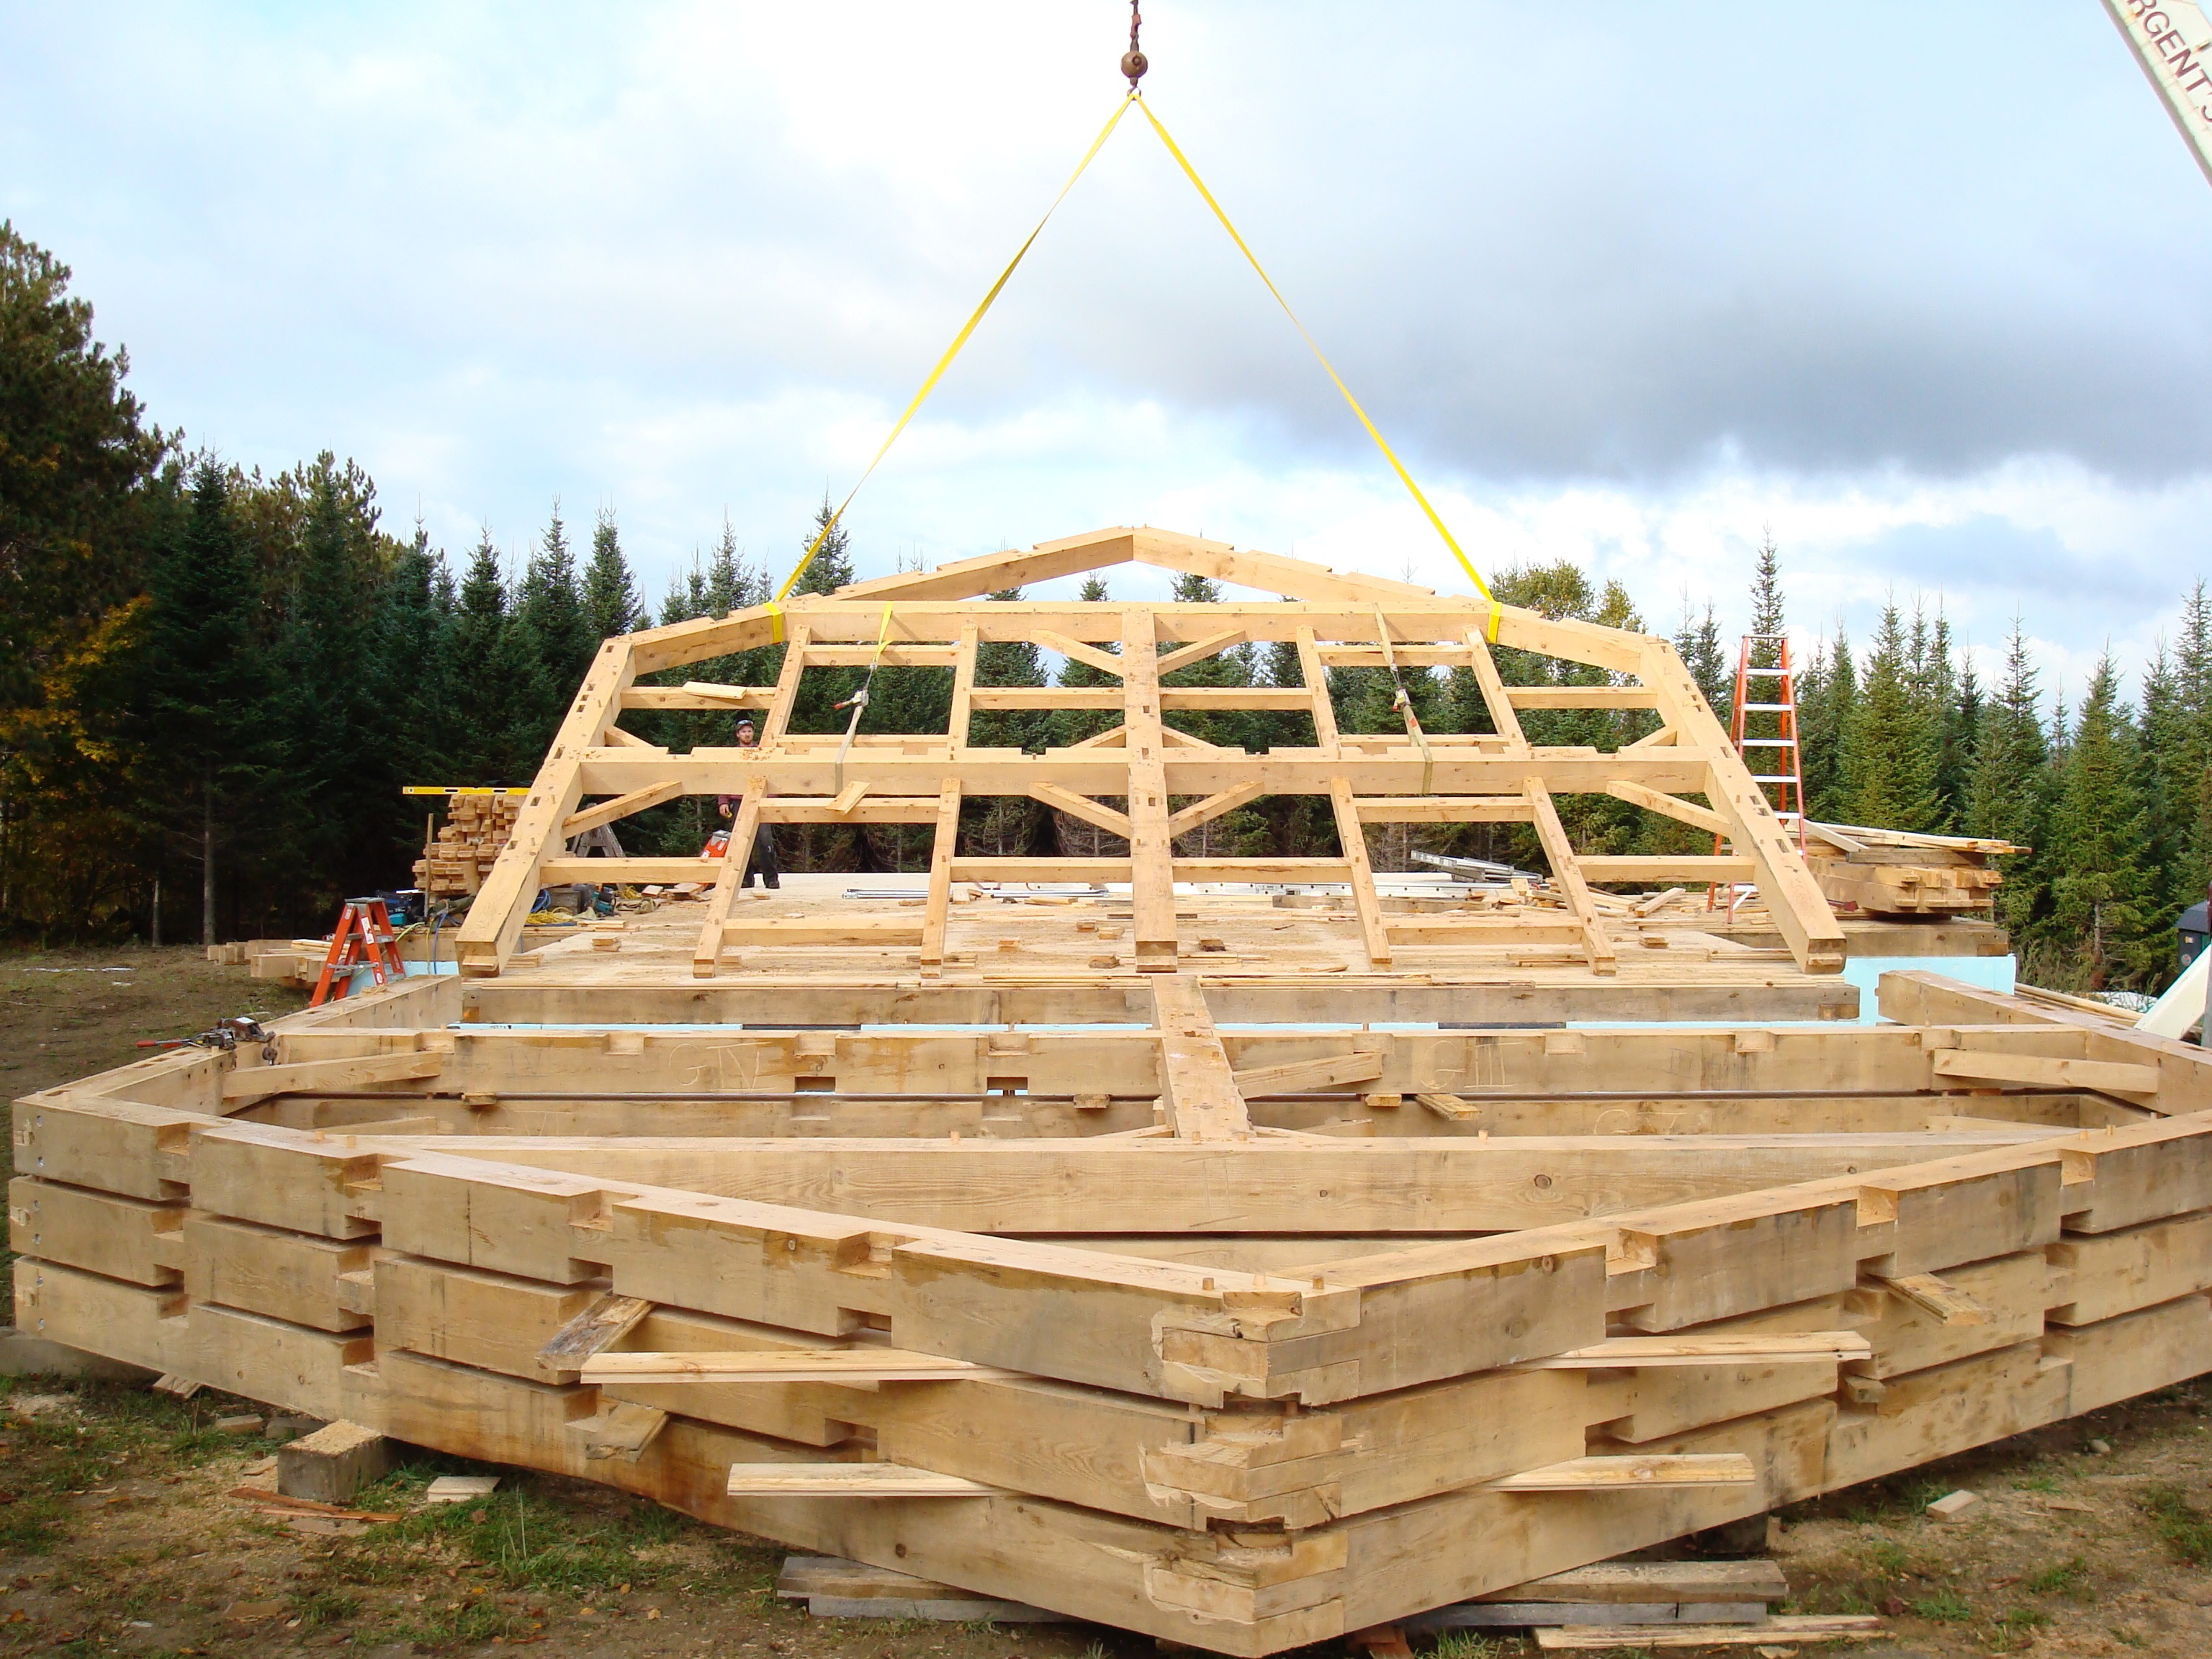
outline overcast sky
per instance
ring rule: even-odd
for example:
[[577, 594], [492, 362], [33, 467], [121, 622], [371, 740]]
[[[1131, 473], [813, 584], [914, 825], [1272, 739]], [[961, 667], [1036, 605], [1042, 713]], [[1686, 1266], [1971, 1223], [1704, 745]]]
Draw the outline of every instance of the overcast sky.
[[[1626, 583], [1653, 625], [1672, 630], [1686, 592], [1740, 630], [1753, 547], [1768, 527], [1782, 546], [1793, 622], [1865, 635], [1885, 595], [1942, 605], [1988, 665], [2016, 611], [2069, 692], [2107, 643], [2132, 670], [2212, 558], [2212, 194], [2097, 0], [1382, 3], [1149, 0], [1147, 95], [1483, 567], [1565, 556]], [[68, 262], [158, 419], [238, 462], [278, 469], [327, 447], [370, 469], [395, 531], [420, 516], [458, 561], [479, 531], [521, 550], [558, 497], [573, 526], [611, 507], [651, 597], [729, 521], [755, 561], [787, 567], [813, 504], [848, 487], [911, 391], [1114, 106], [1127, 8], [1114, 0], [746, 5], [64, 5], [0, 0], [0, 214]], [[864, 574], [1130, 521], [1466, 588], [1287, 324], [1141, 123], [1130, 120], [1069, 199], [932, 404], [860, 497], [849, 521]]]

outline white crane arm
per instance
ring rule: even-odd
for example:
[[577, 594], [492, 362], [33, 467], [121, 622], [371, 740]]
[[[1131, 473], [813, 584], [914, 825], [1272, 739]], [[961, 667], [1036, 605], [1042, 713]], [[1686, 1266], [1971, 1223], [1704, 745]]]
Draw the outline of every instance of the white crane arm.
[[2104, 3], [2208, 177], [2212, 181], [2212, 27], [2197, 0], [2104, 0]]

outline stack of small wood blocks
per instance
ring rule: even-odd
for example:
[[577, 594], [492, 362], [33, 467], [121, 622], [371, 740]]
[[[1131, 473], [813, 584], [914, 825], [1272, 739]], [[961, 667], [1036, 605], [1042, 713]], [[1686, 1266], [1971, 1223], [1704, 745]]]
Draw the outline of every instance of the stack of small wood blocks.
[[457, 793], [450, 799], [447, 820], [413, 867], [416, 885], [432, 898], [475, 895], [508, 838], [523, 799], [517, 794], [488, 793]]

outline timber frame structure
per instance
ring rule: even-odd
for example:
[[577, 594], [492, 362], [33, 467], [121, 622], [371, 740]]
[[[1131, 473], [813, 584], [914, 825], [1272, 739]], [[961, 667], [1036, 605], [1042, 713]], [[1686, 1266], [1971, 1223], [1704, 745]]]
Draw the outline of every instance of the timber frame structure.
[[[795, 667], [775, 692], [635, 686], [634, 676], [763, 639], [759, 613], [610, 643], [480, 900], [468, 975], [422, 975], [277, 1022], [266, 1044], [171, 1052], [15, 1103], [10, 1214], [18, 1324], [58, 1341], [456, 1454], [593, 1479], [787, 1544], [1220, 1651], [1256, 1656], [1372, 1627], [1899, 1470], [2212, 1370], [2212, 1061], [2089, 1012], [1905, 972], [1883, 976], [1881, 1024], [1851, 1024], [1840, 933], [1663, 644], [1504, 612], [1498, 640], [1607, 665], [1622, 705], [1657, 709], [1661, 737], [1618, 756], [1528, 747], [1497, 686], [1498, 737], [1416, 744], [1340, 737], [1316, 697], [1316, 749], [1235, 756], [1165, 736], [1157, 673], [1227, 635], [1296, 641], [1308, 665], [1405, 659], [1486, 665], [1486, 617], [1462, 603], [1182, 539], [1127, 532], [791, 605], [783, 623], [803, 662], [865, 660], [893, 584], [915, 660], [950, 663], [975, 708], [972, 646], [1006, 628], [1073, 655], [1109, 640], [1123, 743], [1024, 757], [924, 738], [838, 746], [781, 731]], [[714, 897], [522, 950], [524, 890], [565, 873], [556, 838], [678, 790], [735, 787], [751, 810], [855, 818], [875, 805], [942, 825], [922, 896]], [[1341, 904], [1210, 883], [1312, 881], [1313, 870], [1176, 858], [1177, 797], [1210, 805], [1242, 790], [1328, 794], [1342, 823], [1516, 812], [1547, 835], [1569, 907], [1538, 912], [1377, 894], [1347, 833]], [[1579, 787], [1726, 823], [1791, 948], [1759, 951], [1577, 886], [1547, 799]], [[948, 805], [969, 790], [1128, 805], [1123, 892], [995, 893], [972, 884], [1066, 873], [958, 855]], [[957, 606], [959, 596], [1097, 563], [1103, 548], [1293, 592], [1279, 605]], [[769, 700], [766, 752], [667, 754], [617, 737], [620, 707]]]
[[[1126, 881], [1132, 890], [1135, 966], [1173, 972], [1178, 956], [1175, 882], [1346, 881], [1370, 966], [1388, 969], [1393, 952], [1359, 827], [1376, 823], [1524, 822], [1536, 828], [1593, 969], [1610, 973], [1615, 953], [1588, 895], [1589, 882], [1755, 881], [1800, 968], [1817, 975], [1841, 969], [1844, 939], [1820, 892], [1672, 646], [1654, 638], [1470, 600], [1170, 532], [1120, 528], [841, 588], [837, 592], [610, 639], [593, 664], [456, 945], [465, 974], [495, 975], [507, 963], [539, 888], [568, 880], [713, 883], [693, 964], [699, 977], [717, 973], [756, 825], [763, 823], [921, 823], [937, 830], [917, 957], [924, 971], [940, 966], [953, 882]], [[787, 730], [804, 670], [878, 662], [952, 668], [950, 730], [945, 738], [799, 736]], [[1493, 736], [1340, 734], [1326, 690], [1328, 667], [1466, 666], [1492, 715]], [[574, 861], [557, 855], [567, 837], [681, 794], [743, 795], [731, 858]], [[1328, 797], [1345, 854], [1339, 860], [1177, 859], [1173, 839], [1262, 794]], [[1128, 841], [1126, 859], [962, 859], [953, 845], [964, 797], [1030, 797]], [[1554, 796], [1601, 792], [1730, 838], [1734, 854], [1668, 859], [1577, 856], [1559, 823]], [[973, 603], [979, 596], [1131, 562], [1284, 595], [1281, 602], [1208, 604]], [[981, 708], [1085, 708], [1120, 712], [1122, 724], [1081, 744], [1039, 755], [969, 746], [969, 715]], [[1170, 709], [1280, 709], [1310, 714], [1316, 746], [1253, 755], [1210, 745], [1163, 723]], [[758, 748], [708, 748], [673, 756], [622, 730], [623, 712], [647, 708], [763, 709]], [[1534, 708], [1652, 708], [1660, 730], [1621, 753], [1531, 746], [1516, 711]], [[1305, 687], [1166, 688], [1160, 677], [1249, 641], [1295, 642]], [[1094, 688], [980, 686], [975, 681], [978, 644], [1022, 641], [1081, 662], [1121, 683]], [[640, 686], [638, 676], [780, 641], [786, 653], [775, 687]], [[1613, 685], [1513, 687], [1503, 684], [1486, 641], [1608, 671]]]

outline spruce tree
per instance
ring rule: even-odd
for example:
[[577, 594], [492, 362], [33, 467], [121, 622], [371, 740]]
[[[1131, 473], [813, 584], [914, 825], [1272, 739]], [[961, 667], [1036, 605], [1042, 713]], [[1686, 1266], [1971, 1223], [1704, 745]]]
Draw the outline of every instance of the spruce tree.
[[1844, 734], [1856, 717], [1859, 694], [1855, 658], [1847, 631], [1839, 620], [1833, 640], [1823, 647], [1818, 699], [1801, 711], [1801, 744], [1809, 816], [1817, 820], [1842, 821], [1847, 813], [1847, 793], [1843, 757]]
[[2212, 878], [2212, 603], [2208, 602], [2205, 583], [2197, 581], [2186, 599], [2174, 659], [2179, 740], [2163, 763], [2166, 783], [2160, 809], [2179, 822], [2166, 892], [2168, 903], [2191, 904], [2205, 896], [2206, 882]]
[[2008, 643], [2004, 678], [1982, 712], [1969, 772], [1962, 830], [1971, 836], [2007, 841], [2033, 851], [2001, 862], [2006, 882], [1995, 894], [1995, 915], [2021, 939], [2027, 939], [2048, 887], [2043, 873], [2054, 861], [2049, 842], [2050, 756], [2040, 712], [2037, 678], [2021, 621], [2016, 617]]
[[[504, 676], [525, 670], [509, 658], [501, 674], [493, 672], [493, 659], [508, 628], [509, 603], [498, 555], [486, 525], [471, 555], [448, 626], [447, 654], [453, 665], [453, 704], [456, 737], [452, 757], [456, 775], [448, 780], [425, 780], [473, 786], [517, 780], [505, 775], [508, 757], [507, 734], [515, 722], [516, 690]], [[524, 675], [533, 689], [540, 672], [533, 656]]]
[[[1060, 709], [1052, 712], [1048, 724], [1049, 744], [1058, 747], [1068, 747], [1121, 724], [1120, 715], [1103, 710]], [[1118, 678], [1073, 658], [1064, 660], [1057, 678], [1059, 685], [1073, 687], [1119, 686]], [[1079, 600], [1087, 604], [1103, 604], [1109, 597], [1109, 586], [1104, 578], [1094, 573], [1086, 576], [1079, 588]], [[1117, 644], [1107, 642], [1100, 648], [1118, 653]]]
[[289, 688], [296, 764], [292, 803], [298, 819], [293, 847], [305, 862], [301, 880], [319, 910], [350, 895], [339, 889], [373, 890], [389, 863], [403, 781], [392, 770], [392, 711], [378, 678], [375, 623], [386, 549], [377, 532], [373, 485], [355, 465], [341, 470], [327, 451], [300, 478], [306, 496], [296, 552], [296, 573], [281, 650]]
[[1717, 717], [1725, 724], [1732, 719], [1734, 690], [1733, 674], [1725, 653], [1713, 604], [1708, 599], [1700, 616], [1694, 611], [1686, 593], [1682, 620], [1673, 642]]
[[[427, 530], [418, 520], [413, 538], [400, 550], [379, 597], [375, 634], [384, 732], [393, 769], [403, 784], [428, 785], [465, 781], [453, 775], [458, 733], [454, 722], [456, 678], [449, 653], [455, 599], [442, 554], [431, 548]], [[415, 846], [416, 808], [409, 798], [401, 797], [392, 823], [408, 847]]]
[[582, 599], [586, 631], [594, 641], [627, 634], [643, 625], [645, 611], [637, 597], [631, 574], [621, 546], [616, 519], [611, 509], [602, 509], [594, 529], [592, 552], [583, 577]]
[[543, 691], [539, 718], [545, 726], [548, 743], [568, 699], [573, 696], [599, 646], [586, 619], [575, 565], [556, 499], [548, 526], [526, 568], [517, 607], [538, 653]]
[[177, 542], [158, 559], [152, 574], [135, 704], [144, 750], [159, 765], [149, 783], [148, 811], [195, 852], [201, 878], [202, 942], [216, 942], [219, 860], [257, 832], [256, 815], [275, 804], [289, 752], [275, 660], [256, 634], [256, 586], [243, 539], [233, 516], [229, 479], [214, 460], [203, 459], [195, 470], [190, 506]]
[[1864, 689], [1843, 729], [1840, 761], [1844, 822], [1871, 827], [1925, 832], [1941, 829], [1942, 803], [1936, 788], [1940, 757], [1938, 732], [1915, 685], [1911, 641], [1894, 602], [1886, 605], [1866, 666]]
[[[1779, 576], [1778, 549], [1770, 531], [1765, 534], [1758, 555], [1751, 594], [1751, 632], [1755, 635], [1779, 635], [1786, 627], [1785, 605]], [[1778, 641], [1763, 640], [1755, 647], [1752, 661], [1758, 666], [1778, 667]]]
[[[1164, 723], [1208, 743], [1231, 749], [1255, 749], [1265, 742], [1265, 733], [1254, 729], [1250, 717], [1242, 712], [1182, 710], [1164, 714]], [[1170, 686], [1239, 687], [1253, 684], [1256, 654], [1251, 646], [1240, 644], [1163, 676], [1162, 684]], [[1218, 605], [1222, 596], [1219, 584], [1203, 575], [1178, 574], [1171, 586], [1171, 599], [1180, 605]], [[1174, 648], [1173, 643], [1163, 642], [1162, 653]]]
[[2155, 974], [2165, 957], [2151, 931], [2155, 912], [2142, 860], [2146, 816], [2137, 776], [2136, 738], [2128, 710], [2119, 699], [2118, 671], [2109, 654], [2100, 661], [2081, 705], [2062, 774], [2059, 799], [2053, 827], [2057, 872], [2052, 884], [2053, 921], [2059, 936], [2077, 954], [2087, 989], [2099, 990]]
[[2143, 678], [2140, 722], [2140, 786], [2146, 809], [2148, 842], [2144, 853], [2156, 927], [2170, 927], [2181, 909], [2205, 897], [2205, 878], [2197, 833], [2198, 809], [2205, 782], [2194, 721], [2188, 704], [2183, 670], [2176, 655], [2170, 656], [2161, 639]]
[[841, 520], [823, 536], [823, 528], [832, 526], [833, 511], [826, 495], [813, 520], [813, 527], [801, 543], [801, 554], [821, 537], [821, 546], [797, 582], [794, 592], [824, 594], [852, 583], [856, 578], [848, 532]]

